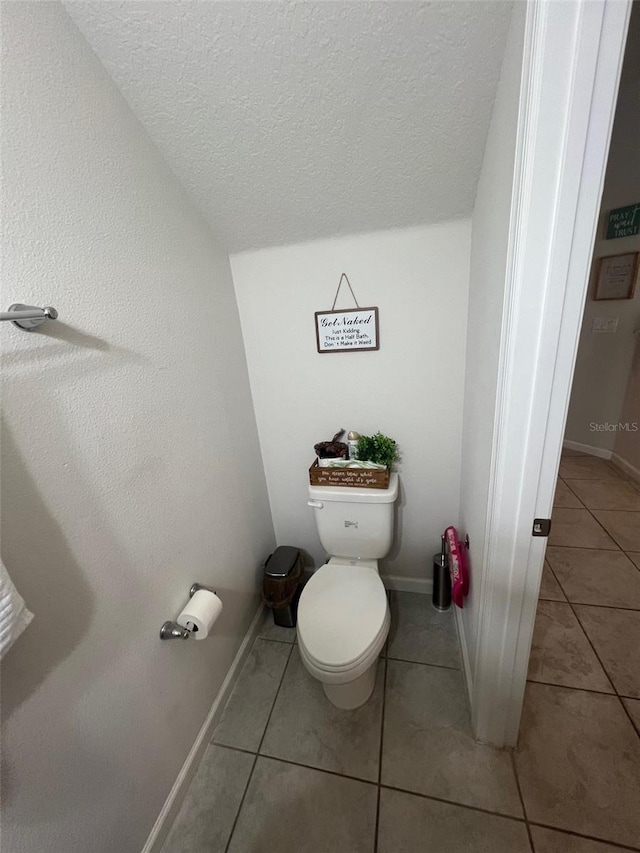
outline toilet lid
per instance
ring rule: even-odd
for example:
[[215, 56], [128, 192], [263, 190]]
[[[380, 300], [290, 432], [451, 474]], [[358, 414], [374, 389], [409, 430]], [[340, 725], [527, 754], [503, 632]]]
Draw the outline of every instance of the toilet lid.
[[317, 571], [305, 586], [299, 602], [298, 613], [298, 631], [301, 642], [311, 657], [326, 667], [345, 667], [361, 658], [375, 641], [384, 625], [387, 609], [387, 600], [384, 586], [377, 572], [369, 567], [361, 566], [327, 564]]

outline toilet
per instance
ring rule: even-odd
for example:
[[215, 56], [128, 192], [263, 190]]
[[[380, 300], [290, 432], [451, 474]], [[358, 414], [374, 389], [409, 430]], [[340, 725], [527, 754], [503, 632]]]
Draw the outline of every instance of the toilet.
[[313, 508], [321, 543], [330, 556], [328, 562], [315, 572], [304, 588], [298, 606], [297, 630], [299, 651], [303, 664], [312, 676], [321, 682], [326, 695], [332, 704], [343, 709], [357, 708], [367, 701], [375, 686], [377, 660], [386, 640], [390, 624], [390, 614], [385, 588], [379, 575], [378, 561], [389, 552], [393, 540], [394, 524], [394, 505], [398, 492], [398, 476], [393, 472], [387, 489], [364, 489], [341, 487], [310, 486], [308, 505]]

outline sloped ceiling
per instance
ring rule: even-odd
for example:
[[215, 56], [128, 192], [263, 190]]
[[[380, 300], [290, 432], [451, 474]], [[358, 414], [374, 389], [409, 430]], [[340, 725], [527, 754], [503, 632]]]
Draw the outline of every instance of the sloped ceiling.
[[511, 10], [508, 2], [395, 2], [145, 2], [69, 2], [64, 5], [113, 78], [168, 163], [211, 224], [215, 234], [230, 252], [338, 235], [443, 221], [471, 214]]

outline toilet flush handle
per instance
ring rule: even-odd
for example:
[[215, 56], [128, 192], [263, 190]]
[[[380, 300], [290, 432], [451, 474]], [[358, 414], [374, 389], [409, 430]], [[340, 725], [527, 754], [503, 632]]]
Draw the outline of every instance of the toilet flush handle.
[[310, 507], [319, 509], [323, 508], [324, 505], [322, 501], [316, 500], [308, 500], [307, 503]]

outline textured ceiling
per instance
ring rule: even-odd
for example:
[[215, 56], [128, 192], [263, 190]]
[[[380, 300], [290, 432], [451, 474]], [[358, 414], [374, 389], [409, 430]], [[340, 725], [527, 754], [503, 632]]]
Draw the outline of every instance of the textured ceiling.
[[511, 10], [508, 2], [396, 2], [155, 2], [65, 2], [66, 8], [102, 61], [168, 163], [208, 219], [217, 236], [230, 252], [324, 237], [448, 220], [471, 213]]

